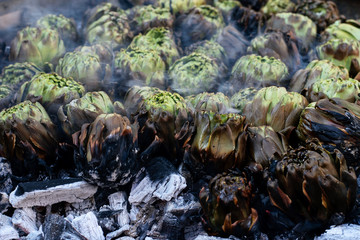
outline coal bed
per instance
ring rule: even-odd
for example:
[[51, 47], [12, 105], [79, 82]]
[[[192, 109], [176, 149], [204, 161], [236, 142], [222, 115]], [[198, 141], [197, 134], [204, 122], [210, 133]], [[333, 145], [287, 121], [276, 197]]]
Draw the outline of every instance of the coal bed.
[[193, 240], [252, 239], [256, 240], [309, 239], [323, 240], [357, 239], [360, 233], [360, 19], [358, 1], [290, 0], [54, 0], [0, 0], [0, 240]]

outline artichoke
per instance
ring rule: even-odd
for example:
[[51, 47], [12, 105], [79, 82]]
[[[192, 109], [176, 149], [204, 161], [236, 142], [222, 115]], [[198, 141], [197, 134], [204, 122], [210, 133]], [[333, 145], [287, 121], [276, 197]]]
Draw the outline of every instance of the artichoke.
[[46, 162], [48, 166], [54, 163], [55, 155], [55, 150], [57, 146], [57, 140], [56, 127], [53, 123], [42, 105], [37, 102], [33, 103], [29, 101], [24, 101], [10, 108], [2, 110], [0, 113], [0, 135], [1, 155], [6, 157], [10, 161], [12, 169], [14, 175], [19, 176], [24, 176], [30, 174], [30, 177], [36, 177], [40, 159]]
[[334, 23], [325, 29], [325, 30], [322, 34], [322, 40], [325, 41], [335, 38], [338, 39], [344, 39], [355, 40], [359, 41], [360, 39], [360, 23], [359, 21], [350, 19], [344, 22], [343, 22], [339, 20]]
[[209, 5], [201, 5], [203, 6], [196, 7], [192, 9], [188, 12], [181, 15], [177, 18], [175, 23], [174, 28], [177, 33], [180, 37], [181, 41], [183, 47], [187, 47], [193, 43], [204, 40], [209, 40], [215, 35], [225, 26], [222, 14], [218, 9]]
[[180, 56], [175, 42], [171, 31], [162, 27], [154, 28], [150, 30], [144, 35], [140, 34], [134, 38], [129, 47], [132, 49], [140, 49], [153, 50], [157, 52], [165, 62], [167, 64], [167, 68]]
[[83, 52], [91, 54], [94, 54], [98, 56], [101, 63], [106, 64], [110, 64], [108, 65], [112, 66], [114, 57], [114, 55], [113, 51], [109, 45], [104, 43], [102, 44], [96, 44], [89, 46], [80, 46], [78, 47], [73, 51], [78, 52]]
[[350, 77], [354, 77], [360, 70], [360, 44], [358, 40], [340, 39], [332, 39], [327, 42], [317, 47], [316, 50], [317, 55], [320, 60], [324, 59], [329, 60], [338, 66], [344, 66], [349, 72]]
[[14, 100], [13, 91], [11, 86], [6, 84], [2, 84], [4, 85], [0, 85], [0, 111], [5, 108], [7, 108], [11, 106], [13, 104]]
[[246, 122], [255, 126], [261, 126], [265, 125], [270, 126], [277, 132], [278, 132], [288, 127], [297, 126], [301, 112], [308, 104], [306, 98], [298, 93], [292, 92], [287, 92], [285, 88], [272, 86], [273, 87], [269, 87], [263, 88], [256, 93], [253, 100], [247, 103], [244, 108], [243, 113], [246, 117]]
[[91, 44], [98, 43], [109, 43], [113, 49], [119, 48], [128, 44], [128, 42], [132, 39], [133, 35], [130, 28], [128, 19], [125, 11], [115, 6], [110, 3], [104, 3], [95, 7], [88, 12], [87, 13], [87, 20], [85, 23], [85, 37], [87, 41]]
[[359, 144], [360, 138], [360, 109], [359, 105], [341, 99], [337, 99], [323, 99], [306, 107], [302, 113], [297, 129], [299, 138], [304, 141], [309, 138], [317, 138], [326, 149], [331, 152], [336, 148], [340, 150], [344, 155], [349, 165], [356, 167], [359, 167], [360, 148]]
[[174, 18], [169, 9], [165, 8], [157, 8], [151, 5], [144, 6], [137, 6], [129, 10], [128, 18], [132, 20], [131, 24], [135, 34], [133, 35], [137, 35], [137, 33], [144, 32], [152, 28], [159, 27], [172, 28], [173, 26]]
[[239, 1], [235, 0], [214, 0], [214, 6], [218, 9], [219, 9], [223, 12], [223, 16], [225, 16], [229, 14], [235, 7], [241, 7], [241, 5]]
[[80, 130], [82, 125], [86, 123], [91, 123], [95, 120], [98, 115], [105, 113], [115, 113], [114, 105], [109, 97], [105, 92], [100, 91], [98, 92], [87, 92], [83, 97], [73, 100], [69, 103], [59, 108], [57, 114], [62, 126], [62, 128], [66, 134], [70, 136], [74, 133]]
[[137, 172], [136, 151], [135, 139], [132, 130], [130, 126], [130, 122], [127, 118], [115, 113], [110, 114], [101, 114], [90, 124], [84, 124], [79, 132], [73, 134], [73, 143], [80, 149], [76, 154], [76, 160], [80, 173], [84, 179], [99, 186], [113, 188], [128, 184], [133, 178]]
[[216, 41], [223, 47], [228, 57], [228, 63], [230, 66], [239, 58], [246, 53], [246, 50], [249, 43], [242, 33], [241, 33], [234, 27], [230, 25], [227, 25], [218, 36]]
[[165, 86], [165, 76], [166, 64], [160, 56], [157, 51], [153, 50], [142, 49], [136, 48], [130, 49], [121, 49], [121, 51], [116, 53], [115, 60], [115, 69], [116, 73], [120, 78], [120, 84], [126, 86], [126, 90], [130, 86], [134, 85], [134, 82], [140, 85], [155, 86], [155, 87], [164, 88]]
[[60, 37], [58, 31], [47, 28], [34, 28], [28, 27], [19, 31], [16, 36], [11, 43], [10, 53], [9, 57], [10, 61], [26, 62], [30, 62], [40, 67], [40, 68], [44, 68], [47, 63], [56, 63], [59, 58], [65, 53], [65, 49], [63, 41]]
[[202, 188], [199, 194], [200, 202], [207, 221], [212, 231], [218, 234], [235, 235], [240, 237], [247, 233], [257, 224], [258, 216], [257, 211], [251, 207], [251, 201], [253, 197], [252, 186], [245, 175], [233, 172], [225, 174], [219, 174], [210, 180], [209, 186]]
[[195, 53], [193, 53], [178, 60], [170, 67], [169, 72], [169, 76], [171, 83], [171, 89], [183, 95], [190, 95], [200, 93], [204, 91], [210, 91], [214, 89], [217, 85], [224, 71], [223, 67], [219, 67], [215, 60], [206, 56], [206, 55]]
[[299, 42], [301, 46], [301, 52], [307, 52], [315, 40], [317, 32], [317, 28], [315, 23], [309, 18], [303, 15], [294, 13], [278, 13], [270, 18], [267, 23], [267, 31], [272, 30], [278, 30], [284, 32], [292, 31], [295, 35]]
[[350, 78], [345, 80], [341, 78], [333, 78], [329, 79], [322, 79], [316, 82], [309, 87], [308, 91], [305, 91], [305, 95], [310, 102], [315, 102], [323, 98], [340, 98], [350, 102], [354, 102], [359, 99], [360, 87], [360, 82], [356, 80]]
[[109, 64], [105, 64], [101, 63], [100, 58], [96, 54], [85, 52], [67, 52], [64, 57], [60, 59], [56, 71], [61, 76], [68, 78], [70, 77], [83, 84], [88, 91], [92, 91], [97, 90], [104, 88], [108, 85], [111, 78], [111, 67]]
[[221, 92], [213, 93], [204, 92], [199, 94], [198, 94], [190, 98], [190, 102], [193, 107], [198, 111], [208, 111], [220, 113], [225, 113], [229, 110], [230, 106], [230, 102], [229, 98], [222, 93]]
[[157, 3], [157, 4], [159, 7], [168, 9], [173, 13], [171, 14], [177, 15], [177, 14], [186, 12], [192, 8], [207, 4], [207, 0], [158, 0]]
[[218, 64], [219, 65], [223, 64], [227, 64], [227, 56], [224, 48], [218, 43], [214, 41], [204, 40], [206, 41], [203, 41], [197, 42], [189, 46], [185, 49], [185, 55], [189, 55], [194, 52], [196, 53], [203, 54], [207, 56], [216, 60]]
[[262, 35], [258, 36], [252, 40], [248, 48], [248, 52], [263, 56], [273, 57], [280, 60], [285, 63], [289, 70], [289, 72], [294, 72], [299, 68], [301, 63], [301, 59], [295, 39], [291, 35], [291, 33], [273, 32], [269, 32]]
[[294, 3], [289, 0], [268, 0], [266, 4], [261, 9], [261, 10], [266, 16], [270, 16], [274, 14], [285, 12], [291, 12], [293, 9], [295, 5]]
[[235, 167], [243, 167], [242, 150], [243, 146], [238, 144], [238, 136], [244, 131], [245, 123], [245, 117], [238, 114], [231, 113], [223, 114], [205, 111], [195, 112], [194, 123], [197, 132], [193, 135], [190, 152], [194, 160], [203, 164], [208, 172], [215, 172], [219, 173], [228, 169]]
[[240, 90], [232, 96], [230, 100], [231, 102], [231, 106], [239, 111], [240, 115], [242, 113], [245, 106], [248, 102], [252, 101], [254, 97], [258, 91], [256, 88], [251, 87], [249, 88], [245, 88]]
[[62, 14], [58, 15], [49, 14], [37, 20], [37, 26], [41, 28], [47, 28], [55, 30], [59, 33], [61, 37], [65, 42], [67, 47], [69, 46], [67, 45], [73, 44], [79, 39], [78, 34], [76, 28], [76, 24], [74, 20], [72, 19], [66, 18], [65, 16], [61, 15]]
[[84, 87], [72, 79], [70, 78], [64, 78], [60, 76], [55, 73], [50, 74], [44, 73], [39, 73], [33, 77], [30, 81], [24, 83], [19, 90], [17, 94], [17, 102], [19, 103], [25, 100], [40, 101], [42, 105], [46, 108], [50, 115], [56, 114], [60, 105], [66, 104], [74, 99], [79, 98], [85, 93]]
[[252, 54], [241, 57], [235, 64], [232, 69], [231, 74], [230, 80], [233, 84], [235, 92], [240, 88], [249, 87], [253, 87], [257, 88], [275, 85], [279, 86], [283, 85], [287, 79], [289, 74], [286, 65], [282, 62], [272, 57], [263, 57]]
[[336, 213], [341, 213], [346, 214], [351, 210], [355, 203], [357, 187], [355, 171], [350, 167], [348, 168], [344, 157], [337, 149], [332, 155], [323, 148], [315, 143], [308, 142], [306, 147], [301, 147], [287, 152], [284, 158], [276, 163], [273, 179], [268, 180], [267, 187], [271, 201], [275, 206], [283, 211], [295, 220], [300, 216], [312, 221], [316, 221], [327, 222], [332, 215]]
[[315, 60], [310, 62], [307, 67], [296, 72], [291, 79], [289, 87], [290, 91], [296, 92], [300, 92], [304, 89], [306, 90], [313, 84], [323, 79], [337, 78], [348, 79], [349, 75], [348, 71], [345, 67], [341, 66], [337, 66], [333, 63], [328, 60]]
[[315, 0], [306, 0], [304, 1], [299, 1], [294, 10], [295, 12], [303, 15], [308, 17], [313, 20], [316, 24], [318, 28], [318, 33], [322, 32], [325, 28], [336, 21], [341, 17], [339, 13], [339, 11], [336, 5], [333, 1]]
[[232, 11], [230, 17], [230, 23], [231, 23], [249, 39], [253, 39], [255, 37], [261, 32], [264, 25], [265, 20], [263, 14], [261, 13], [245, 7], [235, 7]]

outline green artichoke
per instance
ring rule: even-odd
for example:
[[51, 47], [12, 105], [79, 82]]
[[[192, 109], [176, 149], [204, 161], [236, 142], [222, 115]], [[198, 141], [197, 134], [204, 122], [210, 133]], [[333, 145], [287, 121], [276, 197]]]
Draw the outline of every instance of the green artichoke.
[[26, 62], [30, 62], [42, 68], [46, 67], [46, 63], [56, 63], [59, 58], [65, 53], [65, 47], [63, 41], [60, 37], [58, 31], [47, 28], [34, 28], [28, 27], [19, 31], [16, 36], [11, 43], [10, 53], [9, 57], [10, 61]]
[[270, 19], [267, 23], [267, 31], [272, 30], [278, 30], [284, 32], [292, 31], [295, 35], [301, 45], [301, 52], [307, 52], [315, 40], [317, 33], [317, 28], [315, 23], [309, 18], [303, 15], [294, 13], [278, 13], [270, 18]]
[[304, 141], [309, 138], [317, 138], [326, 149], [331, 152], [336, 148], [340, 150], [344, 155], [349, 165], [356, 167], [359, 167], [360, 148], [359, 144], [360, 138], [359, 132], [360, 114], [360, 109], [359, 105], [340, 99], [333, 98], [335, 99], [323, 99], [306, 107], [302, 113], [297, 129], [299, 138]]
[[210, 91], [214, 89], [217, 85], [224, 71], [221, 67], [219, 67], [215, 60], [206, 56], [206, 55], [195, 53], [193, 53], [178, 60], [170, 67], [169, 72], [169, 76], [171, 83], [171, 89], [183, 95], [188, 95], [197, 94], [206, 91]]
[[308, 17], [313, 20], [316, 24], [318, 28], [318, 32], [320, 33], [321, 32], [327, 27], [331, 24], [340, 19], [341, 15], [340, 17], [339, 11], [336, 5], [333, 1], [315, 0], [306, 0], [304, 1], [299, 1], [294, 10], [295, 12], [303, 15]]
[[360, 82], [356, 80], [350, 78], [345, 80], [341, 78], [332, 78], [330, 79], [322, 79], [312, 84], [309, 88], [305, 93], [305, 95], [310, 102], [315, 102], [323, 98], [340, 98], [350, 102], [355, 102], [359, 99], [360, 87]]
[[74, 133], [80, 130], [82, 125], [86, 123], [91, 123], [95, 120], [98, 115], [105, 113], [114, 113], [115, 111], [114, 105], [108, 95], [102, 91], [97, 92], [87, 92], [83, 97], [73, 100], [69, 103], [59, 108], [57, 114], [62, 126], [62, 128], [67, 135], [70, 136]]
[[240, 90], [232, 96], [230, 100], [231, 102], [231, 106], [236, 109], [239, 110], [239, 113], [242, 114], [244, 108], [247, 103], [253, 100], [254, 97], [258, 91], [256, 88], [251, 87], [249, 88], [245, 88]]
[[73, 143], [80, 149], [76, 154], [76, 163], [83, 178], [88, 181], [102, 187], [114, 188], [128, 184], [137, 173], [136, 148], [134, 141], [134, 136], [128, 119], [116, 113], [110, 114], [101, 114], [90, 124], [84, 124], [79, 132], [73, 134]]
[[332, 215], [336, 213], [340, 213], [347, 214], [355, 204], [357, 187], [356, 176], [354, 169], [350, 167], [348, 169], [344, 156], [336, 149], [333, 155], [315, 143], [308, 142], [305, 147], [300, 147], [297, 149], [289, 150], [284, 158], [276, 163], [273, 179], [268, 180], [267, 187], [271, 201], [275, 206], [283, 211], [295, 220], [300, 216], [312, 221], [316, 221], [327, 222]]
[[230, 107], [230, 102], [229, 98], [222, 93], [221, 92], [213, 93], [204, 92], [199, 94], [198, 94], [190, 98], [190, 102], [193, 107], [198, 111], [208, 111], [220, 113], [227, 113]]
[[298, 93], [292, 92], [287, 92], [285, 88], [272, 86], [260, 89], [254, 97], [254, 99], [246, 104], [243, 111], [243, 115], [246, 116], [246, 122], [255, 126], [261, 126], [265, 125], [270, 126], [277, 132], [278, 132], [288, 127], [297, 126], [301, 112], [308, 104], [306, 98]]
[[340, 39], [332, 39], [327, 42], [323, 44], [316, 47], [316, 52], [319, 59], [322, 60], [324, 59], [329, 60], [338, 66], [344, 66], [349, 72], [350, 77], [354, 77], [360, 70], [360, 44], [358, 40]]
[[190, 148], [191, 154], [194, 160], [203, 164], [208, 172], [216, 172], [218, 173], [234, 167], [243, 167], [243, 162], [241, 157], [243, 152], [242, 145], [238, 145], [238, 136], [244, 131], [245, 123], [245, 117], [235, 113], [222, 114], [204, 111], [195, 112], [194, 124], [196, 131], [192, 138], [191, 149]]
[[128, 44], [134, 35], [131, 31], [128, 19], [125, 11], [115, 6], [110, 3], [104, 3], [95, 7], [88, 12], [87, 13], [87, 20], [85, 23], [85, 37], [87, 41], [91, 44], [98, 43], [108, 43], [115, 49], [122, 47]]
[[158, 0], [157, 3], [157, 4], [159, 7], [168, 9], [175, 15], [179, 13], [183, 13], [195, 7], [196, 7], [207, 4], [207, 0]]
[[238, 88], [251, 87], [257, 88], [275, 85], [279, 86], [283, 85], [287, 79], [289, 74], [286, 66], [283, 62], [272, 57], [263, 57], [252, 54], [241, 57], [235, 64], [232, 69], [231, 74], [230, 80], [233, 84], [235, 90], [238, 90]]
[[79, 37], [76, 28], [76, 24], [74, 20], [72, 19], [67, 18], [64, 16], [60, 14], [60, 15], [49, 14], [39, 19], [38, 20], [36, 25], [41, 28], [47, 28], [55, 30], [59, 33], [61, 37], [65, 42], [67, 47], [71, 44], [76, 43]]
[[56, 71], [61, 76], [68, 78], [70, 77], [83, 84], [88, 91], [93, 91], [108, 87], [107, 86], [111, 78], [111, 66], [108, 64], [103, 64], [98, 56], [98, 55], [86, 52], [67, 52], [64, 57], [60, 59]]
[[83, 52], [97, 55], [99, 58], [101, 63], [109, 64], [111, 67], [113, 64], [114, 54], [112, 48], [107, 44], [101, 43], [103, 44], [96, 44], [89, 46], [80, 46], [78, 47], [73, 51], [78, 52]]
[[136, 35], [141, 32], [144, 32], [152, 28], [159, 27], [163, 27], [171, 29], [173, 27], [174, 17], [168, 8], [161, 8], [155, 7], [151, 5], [147, 5], [143, 6], [136, 6], [128, 10], [128, 18], [132, 20], [131, 24], [135, 34]]
[[55, 73], [50, 74], [44, 73], [39, 73], [33, 77], [30, 81], [24, 83], [19, 90], [17, 96], [17, 102], [19, 103], [25, 100], [40, 101], [42, 105], [46, 108], [50, 115], [56, 114], [60, 105], [66, 104], [74, 99], [79, 98], [85, 93], [84, 87], [72, 79], [70, 78], [64, 78], [60, 76]]
[[220, 9], [223, 13], [223, 15], [227, 15], [228, 14], [236, 7], [241, 7], [241, 3], [239, 1], [235, 0], [214, 0], [214, 6], [218, 9]]
[[38, 158], [44, 160], [49, 166], [54, 163], [55, 155], [55, 150], [57, 146], [57, 141], [56, 127], [53, 123], [42, 105], [37, 102], [33, 103], [29, 101], [24, 101], [10, 108], [2, 110], [0, 113], [0, 135], [1, 155], [6, 157], [10, 161], [14, 175], [18, 176], [33, 175], [30, 177], [36, 177], [39, 163]]
[[175, 30], [180, 37], [182, 46], [186, 47], [196, 42], [210, 39], [224, 28], [225, 26], [222, 14], [219, 10], [212, 6], [208, 5], [203, 5], [194, 8], [178, 17], [174, 25]]
[[345, 67], [341, 66], [337, 66], [333, 63], [328, 60], [315, 60], [310, 62], [307, 67], [296, 72], [291, 79], [289, 87], [290, 91], [296, 92], [300, 92], [309, 88], [313, 84], [323, 79], [337, 78], [348, 79], [349, 75], [348, 71]]
[[258, 218], [257, 211], [251, 207], [251, 201], [253, 197], [252, 186], [244, 174], [232, 173], [217, 174], [215, 177], [211, 179], [208, 187], [203, 187], [199, 194], [200, 202], [207, 221], [210, 226], [212, 231], [216, 234], [221, 234], [241, 236], [244, 234], [248, 233], [257, 222]]
[[266, 16], [270, 16], [274, 14], [285, 12], [291, 12], [293, 9], [295, 5], [294, 3], [289, 0], [268, 0], [266, 4], [261, 9], [261, 10]]
[[0, 83], [4, 85], [4, 84], [9, 86], [12, 90], [17, 91], [20, 86], [25, 82], [29, 81], [36, 74], [41, 72], [41, 69], [36, 66], [35, 64], [27, 62], [23, 62], [21, 63], [17, 63], [11, 64], [3, 68], [2, 73], [0, 76]]
[[120, 84], [126, 86], [126, 90], [130, 86], [134, 85], [134, 83], [142, 84], [148, 86], [153, 86], [161, 88], [165, 88], [165, 78], [166, 64], [160, 56], [157, 51], [148, 49], [131, 48], [133, 49], [121, 49], [121, 51], [116, 53], [115, 60], [115, 70], [120, 79]]
[[171, 31], [162, 27], [154, 28], [150, 30], [144, 35], [140, 34], [134, 38], [129, 47], [131, 49], [138, 49], [153, 50], [157, 52], [165, 62], [167, 64], [167, 68], [180, 56], [175, 42]]
[[11, 106], [14, 101], [13, 91], [11, 86], [6, 84], [2, 84], [4, 85], [0, 85], [0, 111], [5, 108], [7, 108]]
[[214, 41], [204, 40], [206, 41], [203, 41], [197, 42], [189, 46], [185, 49], [185, 55], [189, 55], [194, 52], [196, 53], [203, 54], [207, 56], [216, 60], [218, 64], [219, 65], [223, 64], [227, 64], [227, 56], [224, 48], [218, 43]]
[[356, 20], [350, 19], [343, 22], [339, 20], [334, 23], [325, 29], [325, 31], [323, 32], [321, 37], [323, 41], [327, 41], [334, 38], [339, 39], [357, 40], [358, 42], [360, 39], [360, 22]]
[[254, 53], [258, 55], [264, 56], [273, 57], [280, 60], [285, 63], [289, 70], [289, 72], [293, 72], [297, 70], [300, 66], [301, 62], [301, 58], [296, 44], [296, 40], [288, 33], [276, 32], [269, 32], [262, 35], [258, 36], [252, 40], [249, 47], [247, 51], [250, 53]]

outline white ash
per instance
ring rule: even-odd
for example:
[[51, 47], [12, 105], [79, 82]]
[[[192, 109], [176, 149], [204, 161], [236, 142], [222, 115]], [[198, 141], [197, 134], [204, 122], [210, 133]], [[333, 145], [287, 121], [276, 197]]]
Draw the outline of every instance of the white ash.
[[116, 240], [134, 240], [136, 239], [128, 236], [124, 236], [124, 237], [117, 238]]
[[36, 224], [36, 212], [31, 208], [24, 208], [22, 209], [16, 209], [12, 217], [12, 222], [14, 226], [22, 230], [24, 233], [28, 234], [31, 232], [39, 230]]
[[0, 239], [3, 240], [12, 240], [19, 239], [19, 235], [17, 231], [14, 227], [12, 223], [11, 218], [2, 214], [0, 214]]
[[8, 195], [11, 191], [13, 187], [11, 178], [10, 177], [12, 173], [11, 167], [10, 164], [6, 158], [0, 157], [0, 192], [4, 192]]
[[126, 192], [117, 192], [108, 196], [109, 203], [111, 208], [114, 210], [118, 210], [121, 212], [117, 214], [116, 215], [117, 223], [118, 223], [120, 227], [121, 227], [130, 223], [130, 219], [129, 214], [127, 210], [127, 196]]
[[4, 213], [9, 209], [7, 208], [11, 207], [10, 205], [9, 198], [8, 194], [5, 192], [0, 192], [0, 213]]
[[54, 186], [47, 188], [46, 187], [47, 182], [38, 182], [35, 184], [41, 185], [38, 190], [37, 188], [28, 190], [26, 184], [19, 184], [16, 188], [10, 195], [10, 202], [13, 207], [17, 208], [39, 206], [45, 206], [50, 205], [64, 201], [70, 203], [82, 202], [86, 199], [90, 198], [95, 194], [97, 190], [97, 186], [92, 185], [84, 181], [76, 181], [71, 183]]
[[25, 240], [42, 240], [44, 239], [44, 235], [41, 229], [38, 231], [34, 231], [30, 233], [26, 236]]
[[88, 212], [87, 214], [79, 216], [72, 220], [72, 224], [75, 229], [81, 234], [89, 240], [104, 240], [105, 238], [103, 232], [101, 228], [98, 224], [97, 219], [94, 213], [92, 212]]
[[129, 230], [131, 226], [130, 225], [126, 225], [117, 230], [113, 232], [107, 234], [106, 236], [106, 240], [111, 240], [117, 238], [118, 238], [122, 235], [127, 231]]
[[359, 239], [360, 227], [360, 225], [350, 224], [345, 224], [337, 226], [333, 226], [320, 236], [319, 237], [315, 237], [315, 240], [340, 240], [338, 239], [345, 240], [350, 240]]
[[240, 240], [240, 239], [233, 236], [231, 236], [228, 238], [224, 238], [211, 236], [205, 235], [201, 235], [197, 236], [194, 240]]
[[70, 215], [79, 216], [87, 213], [91, 211], [95, 211], [96, 209], [94, 197], [91, 197], [81, 202], [69, 203], [65, 205], [66, 216]]
[[158, 200], [169, 201], [173, 198], [175, 198], [180, 194], [182, 190], [186, 188], [186, 182], [185, 178], [178, 173], [171, 173], [170, 175], [166, 176], [161, 180], [152, 181], [148, 175], [144, 177], [141, 171], [136, 177], [131, 190], [130, 194], [129, 199], [130, 204], [134, 205], [138, 205], [142, 203], [153, 203]]

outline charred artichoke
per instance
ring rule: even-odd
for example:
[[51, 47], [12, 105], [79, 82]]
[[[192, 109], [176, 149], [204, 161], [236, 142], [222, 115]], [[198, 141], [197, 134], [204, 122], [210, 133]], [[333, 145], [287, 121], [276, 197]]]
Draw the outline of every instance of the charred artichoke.
[[190, 97], [190, 102], [194, 108], [198, 111], [208, 111], [220, 113], [225, 113], [229, 110], [230, 106], [230, 102], [229, 98], [222, 93], [221, 92], [213, 93], [204, 92], [194, 96]]
[[265, 15], [269, 17], [274, 14], [285, 12], [291, 12], [293, 9], [295, 5], [294, 3], [289, 0], [268, 0], [266, 4], [261, 9], [261, 10]]
[[111, 66], [113, 65], [114, 54], [113, 51], [109, 45], [104, 43], [102, 44], [96, 44], [89, 46], [80, 46], [78, 47], [73, 51], [78, 52], [83, 52], [97, 55], [99, 58], [101, 63], [108, 64]]
[[205, 5], [207, 2], [207, 0], [158, 0], [157, 3], [159, 7], [164, 8], [170, 9], [171, 13], [175, 15], [186, 12], [191, 9], [198, 6]]
[[232, 10], [230, 18], [230, 23], [231, 23], [249, 39], [253, 39], [255, 37], [261, 32], [263, 27], [264, 27], [265, 20], [263, 14], [261, 13], [245, 7], [236, 7]]
[[258, 90], [255, 88], [249, 87], [251, 88], [245, 88], [240, 90], [231, 97], [231, 106], [239, 111], [240, 115], [242, 113], [245, 106], [248, 102], [252, 101]]

